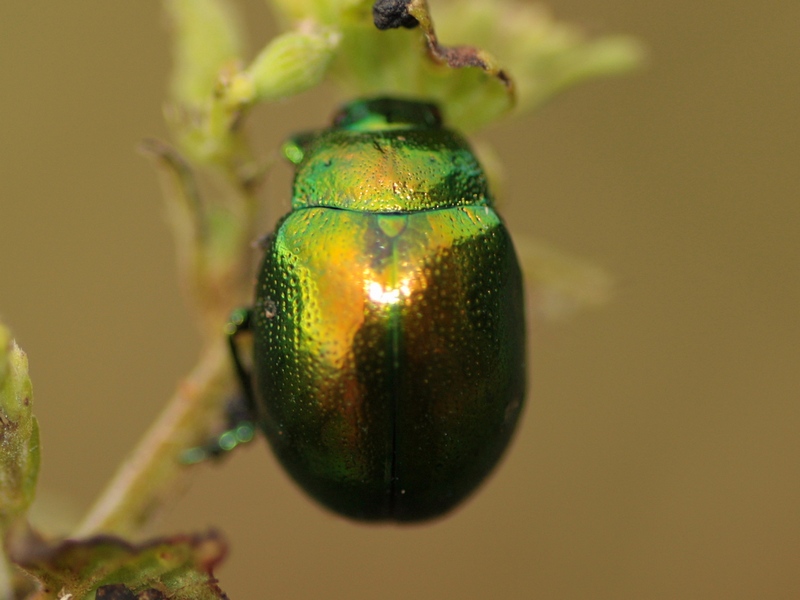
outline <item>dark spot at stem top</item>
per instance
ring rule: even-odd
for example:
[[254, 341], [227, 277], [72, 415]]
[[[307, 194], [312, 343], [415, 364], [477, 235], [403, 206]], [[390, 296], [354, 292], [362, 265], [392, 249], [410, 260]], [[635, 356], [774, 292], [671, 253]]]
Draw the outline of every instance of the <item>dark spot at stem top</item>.
[[401, 28], [415, 28], [419, 23], [415, 17], [408, 13], [408, 6], [411, 0], [376, 0], [373, 6], [373, 18], [375, 26], [381, 30]]

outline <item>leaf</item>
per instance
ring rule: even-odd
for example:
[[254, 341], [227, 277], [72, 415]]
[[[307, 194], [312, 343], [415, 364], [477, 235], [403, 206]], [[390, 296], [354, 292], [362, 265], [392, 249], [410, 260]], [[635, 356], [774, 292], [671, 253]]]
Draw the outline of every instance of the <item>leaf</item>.
[[0, 539], [14, 523], [24, 518], [30, 505], [34, 498], [40, 462], [39, 437], [38, 423], [32, 413], [33, 398], [31, 382], [28, 373], [27, 357], [12, 338], [9, 330], [0, 323]]
[[516, 113], [537, 108], [571, 86], [592, 79], [625, 73], [643, 63], [644, 51], [641, 44], [627, 36], [590, 37], [578, 27], [556, 20], [540, 6], [519, 0], [437, 0], [434, 5], [437, 27], [433, 28], [433, 20], [426, 0], [378, 0], [374, 6], [375, 24], [369, 14], [371, 2], [363, 0], [271, 0], [273, 4], [287, 21], [309, 20], [334, 28], [342, 34], [338, 58], [333, 62], [332, 74], [348, 96], [390, 95], [431, 99], [441, 106], [450, 125], [462, 131], [474, 131], [497, 119], [513, 107]]
[[571, 256], [543, 242], [523, 235], [515, 234], [514, 238], [529, 297], [529, 304], [538, 315], [550, 320], [555, 320], [570, 315], [579, 310], [605, 304], [613, 296], [613, 282], [608, 273], [600, 267], [587, 260]]
[[[440, 44], [426, 0], [411, 0], [404, 2], [376, 2], [376, 21], [380, 26], [405, 28], [382, 31], [365, 19], [341, 19], [343, 37], [339, 59], [334, 66], [334, 75], [350, 94], [361, 96], [378, 95], [424, 98], [434, 101], [442, 107], [448, 123], [458, 129], [473, 129], [494, 120], [514, 106], [514, 86], [509, 75], [488, 52], [473, 46], [447, 46]], [[415, 22], [419, 24], [421, 31], [406, 29]]]
[[295, 95], [319, 84], [325, 74], [338, 46], [341, 35], [334, 29], [320, 26], [306, 20], [297, 29], [285, 33], [272, 40], [261, 52], [244, 72], [234, 76], [227, 93], [231, 101], [241, 104], [254, 101], [271, 101]]
[[30, 543], [26, 547], [13, 549], [12, 557], [18, 566], [40, 582], [41, 590], [35, 599], [66, 598], [78, 600], [97, 598], [137, 599], [204, 600], [228, 599], [213, 576], [213, 570], [223, 559], [227, 551], [226, 544], [219, 534], [212, 531], [206, 534], [190, 536], [182, 535], [154, 539], [138, 545], [133, 545], [119, 538], [108, 536], [100, 536], [83, 540], [69, 540], [53, 545]]
[[450, 0], [436, 3], [440, 35], [445, 39], [464, 39], [492, 51], [513, 76], [517, 87], [518, 102], [515, 109], [517, 113], [537, 108], [568, 88], [588, 80], [627, 73], [643, 63], [645, 54], [643, 46], [632, 37], [619, 35], [591, 37], [575, 25], [556, 20], [543, 6], [518, 0]]

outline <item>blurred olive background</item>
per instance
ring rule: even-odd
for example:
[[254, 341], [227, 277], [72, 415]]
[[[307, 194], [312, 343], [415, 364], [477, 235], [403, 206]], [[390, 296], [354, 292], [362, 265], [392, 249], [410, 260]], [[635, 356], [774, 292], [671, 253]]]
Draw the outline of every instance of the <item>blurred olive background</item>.
[[[606, 267], [617, 280], [617, 295], [608, 306], [559, 322], [532, 323], [530, 395], [524, 422], [508, 457], [491, 481], [463, 509], [441, 522], [421, 527], [363, 526], [340, 520], [312, 504], [281, 473], [261, 440], [219, 466], [202, 467], [187, 494], [160, 522], [155, 533], [220, 528], [228, 535], [232, 551], [218, 575], [231, 598], [623, 598], [627, 599], [800, 598], [800, 136], [798, 131], [800, 2], [721, 3], [560, 0], [551, 4], [556, 15], [598, 32], [634, 33], [650, 47], [649, 68], [628, 78], [584, 85], [531, 117], [503, 122], [486, 133], [507, 165], [505, 216], [515, 231], [536, 236]], [[157, 413], [198, 352], [196, 336], [176, 284], [172, 250], [156, 174], [134, 148], [142, 137], [167, 135], [160, 116], [169, 70], [169, 41], [158, 2], [5, 2], [0, 10], [0, 311], [29, 355], [42, 434], [41, 509], [75, 519], [85, 510]], [[269, 153], [290, 131], [323, 125], [336, 105], [329, 92], [316, 92], [257, 115], [258, 146]], [[289, 168], [278, 166], [265, 193], [265, 226], [287, 207]], [[272, 33], [271, 15], [260, 0], [242, 0], [255, 49]]]

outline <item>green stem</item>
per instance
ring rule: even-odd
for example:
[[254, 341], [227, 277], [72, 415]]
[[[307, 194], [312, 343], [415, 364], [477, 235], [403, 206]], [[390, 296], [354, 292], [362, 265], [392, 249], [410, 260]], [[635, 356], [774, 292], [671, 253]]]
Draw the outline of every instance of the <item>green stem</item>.
[[221, 401], [232, 387], [232, 374], [226, 347], [220, 334], [220, 341], [206, 348], [196, 366], [178, 388], [162, 414], [141, 441], [130, 457], [125, 461], [75, 533], [75, 537], [84, 537], [102, 532], [126, 536], [137, 532], [169, 498], [173, 497], [188, 468], [179, 458], [186, 449], [203, 443], [208, 437], [211, 425], [219, 414]]
[[222, 402], [233, 387], [232, 372], [222, 329], [230, 310], [249, 294], [251, 249], [257, 204], [255, 191], [264, 173], [253, 170], [254, 161], [240, 136], [231, 134], [230, 152], [221, 165], [231, 191], [233, 218], [225, 224], [210, 218], [211, 211], [203, 208], [191, 168], [175, 150], [160, 142], [149, 142], [142, 148], [157, 159], [168, 176], [164, 183], [178, 255], [178, 268], [185, 292], [196, 309], [201, 332], [208, 345], [195, 368], [178, 388], [164, 411], [114, 477], [75, 533], [79, 537], [103, 532], [126, 536], [139, 530], [156, 510], [173, 498], [187, 468], [180, 456], [188, 449], [207, 442], [213, 424], [217, 422], [222, 411]]

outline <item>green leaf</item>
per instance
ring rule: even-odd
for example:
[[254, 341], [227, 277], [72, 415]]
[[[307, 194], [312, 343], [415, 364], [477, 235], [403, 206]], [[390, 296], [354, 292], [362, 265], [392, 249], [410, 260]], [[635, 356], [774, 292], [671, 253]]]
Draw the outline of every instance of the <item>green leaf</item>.
[[436, 3], [440, 37], [446, 40], [466, 40], [491, 50], [513, 77], [517, 87], [518, 102], [515, 111], [520, 112], [537, 108], [571, 86], [593, 79], [627, 73], [643, 63], [645, 54], [643, 46], [633, 38], [619, 35], [591, 38], [575, 25], [557, 21], [543, 6], [515, 0], [480, 0], [454, 1]]
[[[339, 58], [335, 64], [334, 74], [349, 94], [359, 96], [382, 95], [423, 98], [434, 101], [442, 107], [448, 123], [458, 129], [474, 129], [493, 120], [510, 109], [514, 103], [514, 86], [506, 70], [485, 50], [472, 46], [449, 46], [441, 45], [425, 0], [413, 0], [408, 5], [408, 13], [418, 21], [420, 29], [378, 30], [369, 18], [342, 20], [343, 39]], [[472, 41], [461, 37], [457, 42]]]
[[380, 31], [372, 24], [371, 3], [360, 0], [272, 0], [273, 4], [284, 18], [293, 21], [304, 19], [338, 28], [342, 35], [339, 53], [333, 64], [333, 74], [348, 96], [391, 95], [432, 99], [443, 108], [448, 123], [460, 130], [476, 130], [499, 118], [513, 106], [516, 112], [535, 109], [573, 85], [593, 79], [626, 73], [644, 62], [644, 49], [635, 39], [625, 36], [589, 37], [577, 27], [555, 20], [543, 7], [520, 0], [438, 0], [433, 3], [437, 26], [435, 31], [426, 0], [408, 0], [405, 9], [420, 25], [420, 29]]
[[228, 97], [233, 103], [244, 104], [253, 101], [272, 101], [297, 94], [313, 87], [321, 82], [339, 44], [341, 36], [334, 28], [316, 26], [306, 21], [299, 29], [282, 34], [271, 41], [244, 72], [234, 77], [226, 91]]
[[28, 373], [27, 357], [11, 337], [10, 331], [0, 323], [0, 534], [4, 534], [16, 521], [24, 517], [34, 497], [40, 462], [38, 423], [32, 413], [33, 398], [31, 382]]
[[525, 279], [529, 305], [537, 315], [549, 320], [564, 318], [582, 309], [605, 305], [613, 295], [613, 282], [611, 277], [604, 269], [588, 260], [572, 256], [542, 241], [515, 232], [515, 245]]
[[214, 600], [227, 599], [213, 575], [213, 570], [223, 559], [227, 550], [224, 540], [215, 532], [194, 536], [176, 536], [151, 540], [140, 545], [132, 545], [118, 538], [103, 536], [82, 540], [68, 540], [52, 546], [32, 544], [26, 548], [16, 550], [13, 557], [17, 565], [40, 582], [42, 589], [51, 592], [41, 598], [68, 598], [75, 600], [102, 598], [168, 598], [172, 600]]

